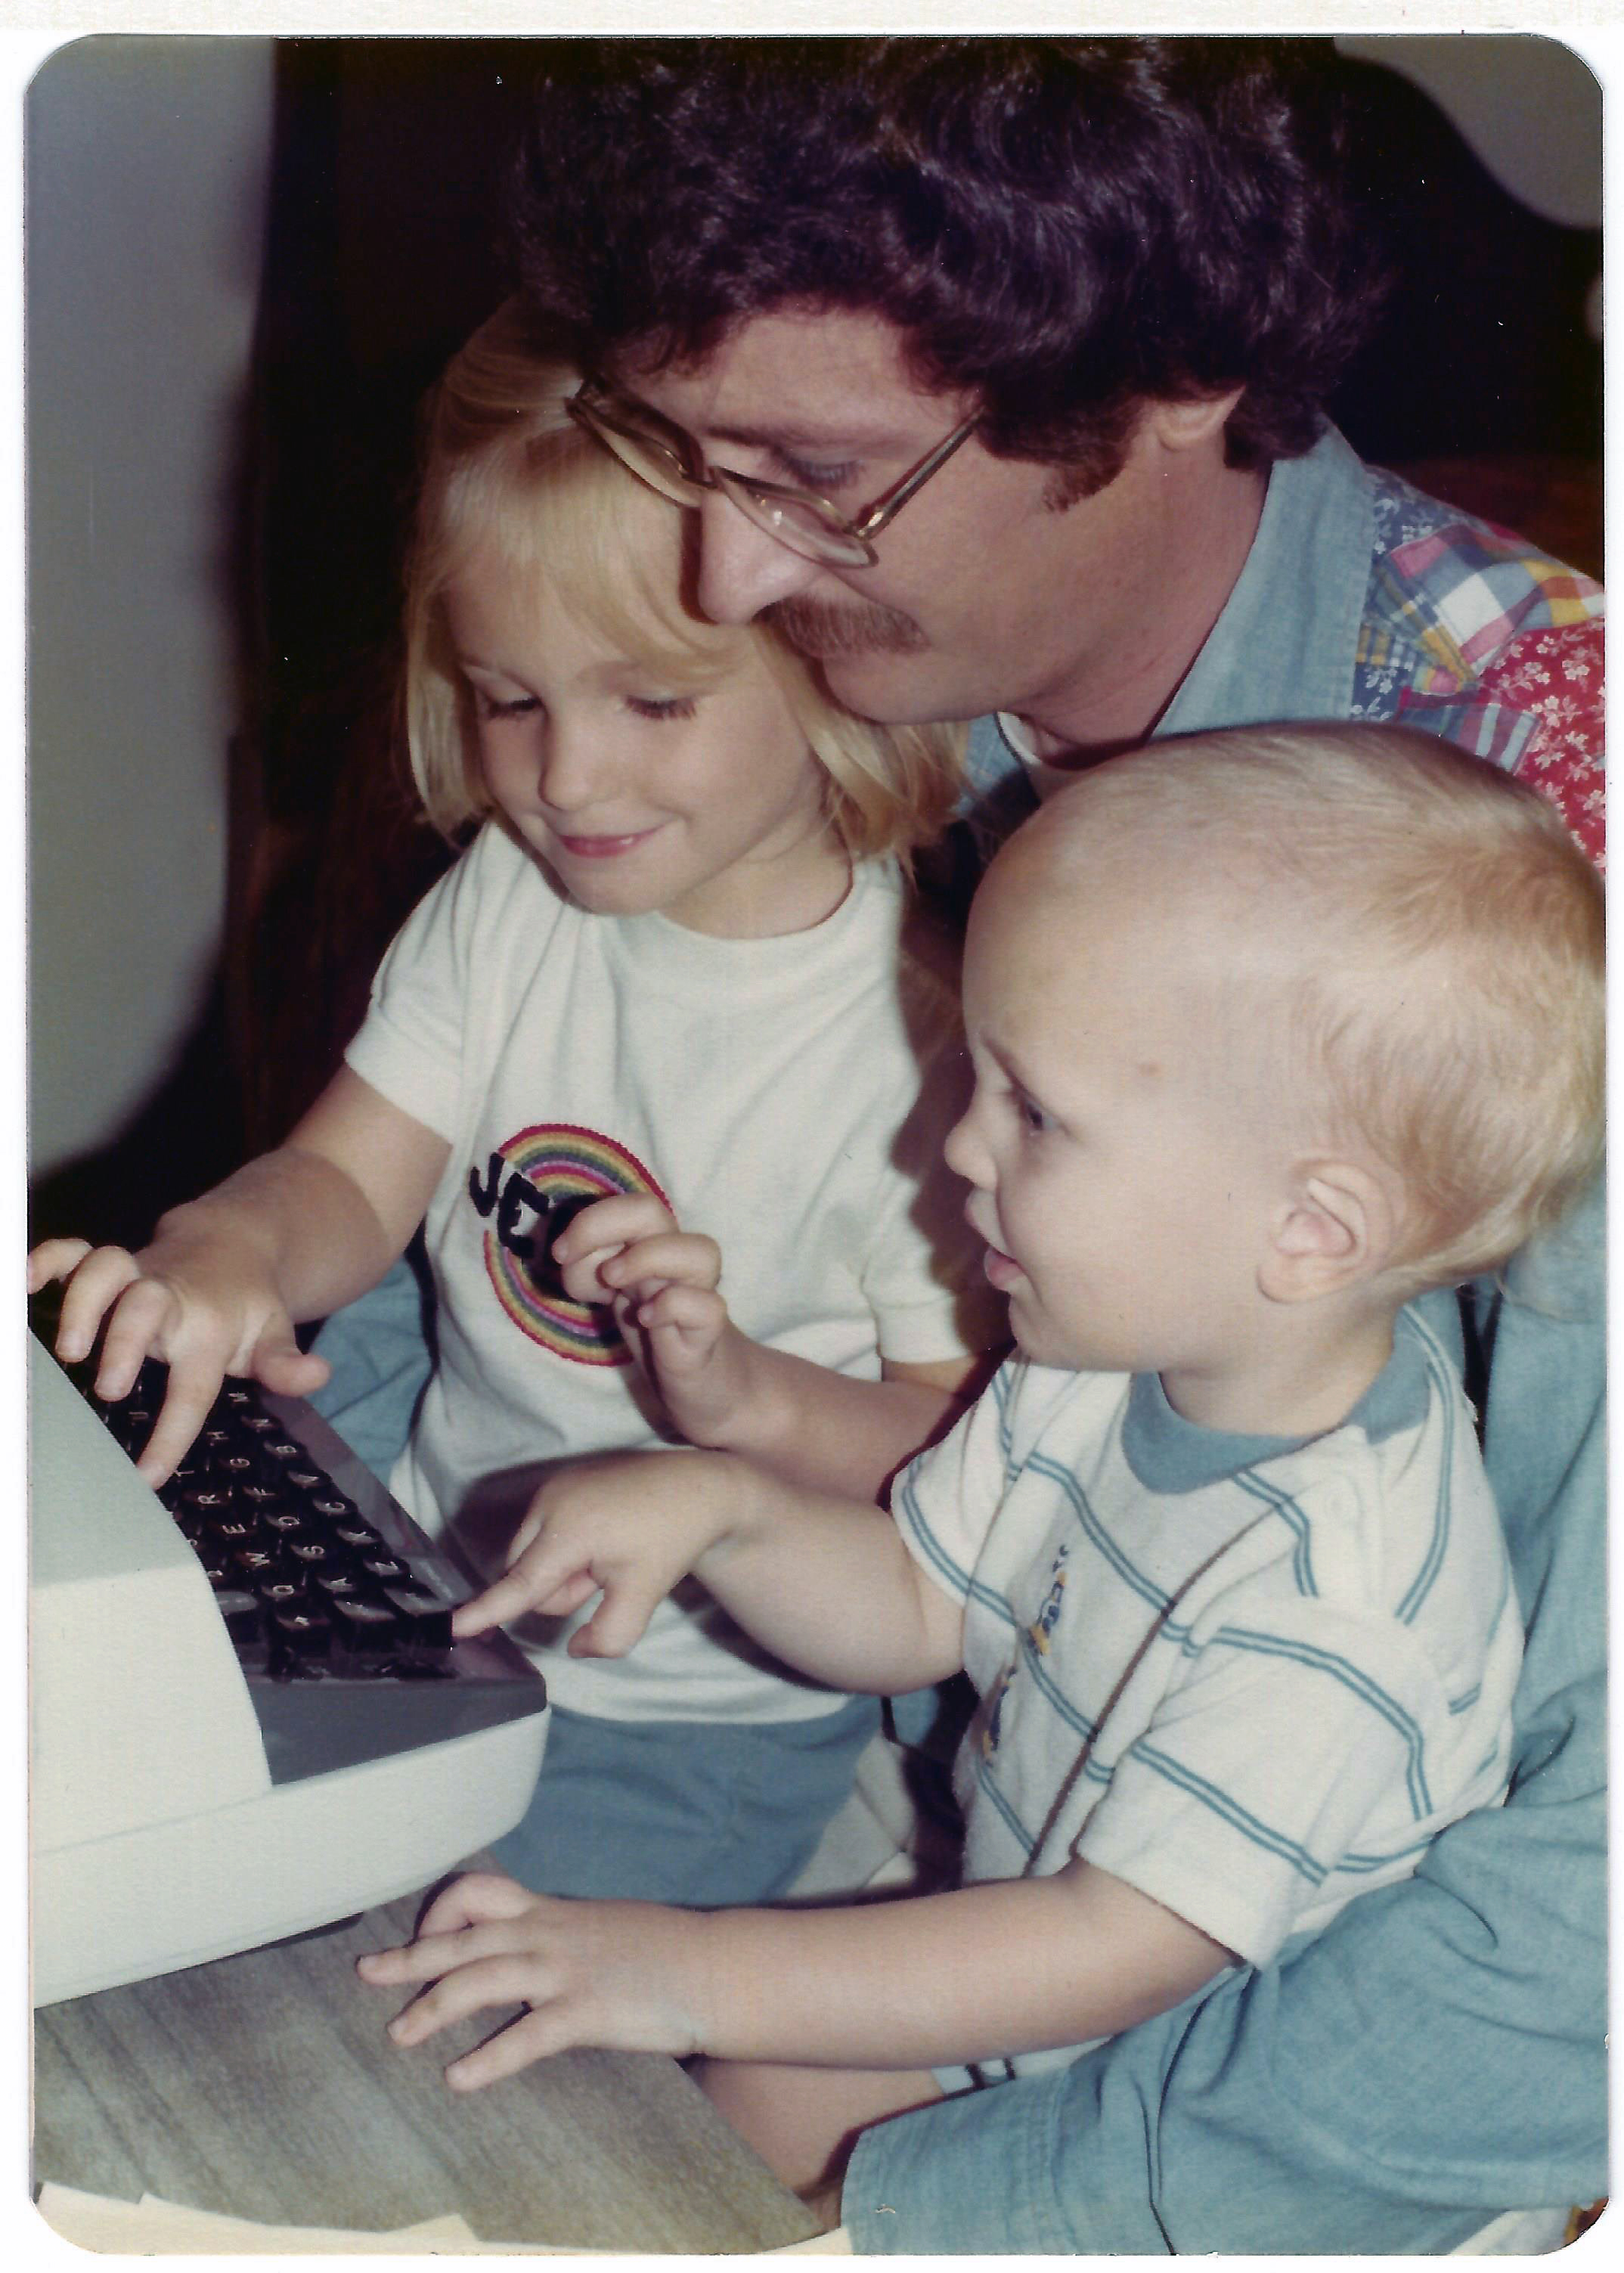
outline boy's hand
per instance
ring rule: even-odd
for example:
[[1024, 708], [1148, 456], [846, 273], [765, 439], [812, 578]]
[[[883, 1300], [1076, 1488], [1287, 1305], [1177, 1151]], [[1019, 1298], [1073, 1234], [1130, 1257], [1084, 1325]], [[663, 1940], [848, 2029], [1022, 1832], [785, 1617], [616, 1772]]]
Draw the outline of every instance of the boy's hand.
[[255, 1379], [274, 1393], [307, 1394], [325, 1383], [330, 1369], [323, 1359], [299, 1351], [292, 1322], [274, 1288], [243, 1257], [223, 1251], [220, 1242], [162, 1233], [138, 1253], [71, 1238], [45, 1241], [28, 1257], [27, 1285], [31, 1295], [56, 1279], [66, 1282], [56, 1342], [56, 1354], [69, 1363], [88, 1357], [105, 1321], [105, 1333], [93, 1386], [98, 1395], [113, 1401], [128, 1394], [146, 1356], [165, 1359], [170, 1369], [166, 1398], [150, 1437], [136, 1464], [140, 1474], [154, 1486], [165, 1481], [200, 1429], [227, 1373]]
[[432, 1983], [391, 2022], [388, 2033], [400, 2047], [419, 2044], [450, 2024], [493, 2006], [523, 2004], [526, 2013], [445, 2069], [447, 2083], [459, 2091], [473, 2091], [515, 2073], [534, 2060], [577, 2045], [687, 2056], [703, 2048], [707, 1940], [706, 1916], [646, 1902], [565, 1900], [533, 1894], [506, 1878], [481, 1872], [458, 1879], [430, 1905], [412, 1943], [359, 1958], [356, 1970], [372, 1986]]
[[725, 1443], [731, 1422], [750, 1393], [748, 1356], [752, 1345], [732, 1324], [718, 1288], [722, 1258], [715, 1242], [704, 1235], [682, 1232], [664, 1205], [647, 1194], [608, 1197], [580, 1211], [552, 1245], [566, 1291], [575, 1301], [610, 1303], [617, 1327], [659, 1391], [677, 1429], [694, 1444]]
[[641, 1635], [655, 1606], [737, 1520], [739, 1468], [729, 1459], [696, 1452], [632, 1452], [581, 1460], [551, 1476], [536, 1492], [508, 1550], [506, 1575], [453, 1613], [453, 1632], [470, 1636], [532, 1611], [552, 1617], [569, 1616], [601, 1590], [604, 1598], [595, 1615], [570, 1638], [569, 1654], [582, 1656], [622, 1656]]

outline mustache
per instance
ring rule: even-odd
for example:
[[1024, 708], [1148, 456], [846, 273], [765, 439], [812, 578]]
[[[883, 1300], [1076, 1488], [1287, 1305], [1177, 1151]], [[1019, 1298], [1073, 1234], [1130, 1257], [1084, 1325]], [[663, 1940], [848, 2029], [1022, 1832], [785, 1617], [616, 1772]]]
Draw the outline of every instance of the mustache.
[[928, 642], [915, 620], [902, 612], [870, 603], [851, 606], [837, 605], [798, 595], [769, 604], [762, 612], [762, 619], [772, 625], [790, 645], [807, 656], [822, 659], [866, 653], [903, 654], [920, 651]]

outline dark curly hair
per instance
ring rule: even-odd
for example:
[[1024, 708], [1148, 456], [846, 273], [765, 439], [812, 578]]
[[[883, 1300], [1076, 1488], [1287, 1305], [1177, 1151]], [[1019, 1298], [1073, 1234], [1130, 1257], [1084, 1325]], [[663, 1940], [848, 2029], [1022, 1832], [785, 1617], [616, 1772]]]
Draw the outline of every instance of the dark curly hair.
[[993, 453], [1109, 474], [1141, 401], [1189, 399], [1245, 385], [1225, 439], [1231, 464], [1300, 454], [1319, 431], [1320, 406], [1366, 331], [1381, 285], [1340, 183], [1343, 129], [1332, 98], [1332, 52], [1322, 40], [958, 37], [585, 40], [560, 44], [540, 83], [516, 170], [511, 225], [523, 289], [565, 351], [588, 366], [627, 346], [662, 365], [702, 357], [735, 323], [790, 304], [876, 311], [898, 328], [919, 383], [980, 398], [983, 442]]

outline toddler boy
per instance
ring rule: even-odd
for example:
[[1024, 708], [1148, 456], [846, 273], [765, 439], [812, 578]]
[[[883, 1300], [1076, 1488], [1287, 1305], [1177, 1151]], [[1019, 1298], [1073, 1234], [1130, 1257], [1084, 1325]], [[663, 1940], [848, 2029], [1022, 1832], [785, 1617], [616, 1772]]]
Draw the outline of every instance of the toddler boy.
[[783, 1485], [721, 1453], [634, 1455], [582, 1464], [537, 1495], [505, 1578], [458, 1615], [460, 1632], [604, 1597], [572, 1647], [615, 1654], [632, 1646], [655, 1602], [690, 1570], [767, 1647], [820, 1681], [886, 1693], [968, 1670], [981, 1699], [956, 1772], [967, 1819], [966, 1884], [950, 1894], [843, 1909], [687, 1913], [645, 1904], [552, 1902], [493, 1878], [464, 1879], [432, 1904], [414, 1944], [361, 1961], [373, 1983], [434, 1983], [392, 2025], [408, 2044], [490, 2003], [524, 2000], [529, 2012], [446, 2071], [472, 2089], [573, 2043], [700, 2054], [705, 2089], [792, 2186], [827, 2185], [864, 2123], [1055, 2059], [1202, 1992], [1228, 1966], [1264, 1966], [1361, 1893], [1405, 1876], [1442, 1826], [1502, 1797], [1521, 1641], [1518, 1609], [1466, 1401], [1442, 1352], [1404, 1305], [1419, 1289], [1476, 1275], [1557, 1219], [1596, 1167], [1601, 1146], [1603, 912], [1597, 877], [1540, 799], [1439, 740], [1391, 728], [1244, 729], [1158, 745], [1081, 776], [1016, 833], [977, 893], [966, 947], [965, 1016], [977, 1090], [947, 1144], [993, 1284], [1007, 1293], [1017, 1352], [959, 1426], [899, 1478], [891, 1514]]

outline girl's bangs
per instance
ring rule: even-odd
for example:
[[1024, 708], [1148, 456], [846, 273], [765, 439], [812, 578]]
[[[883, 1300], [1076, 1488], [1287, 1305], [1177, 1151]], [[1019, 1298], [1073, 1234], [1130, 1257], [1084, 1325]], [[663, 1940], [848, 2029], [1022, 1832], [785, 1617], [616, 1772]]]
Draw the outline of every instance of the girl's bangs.
[[490, 549], [517, 581], [543, 587], [579, 626], [630, 660], [647, 666], [680, 692], [700, 691], [736, 671], [752, 649], [753, 635], [745, 628], [714, 625], [691, 610], [684, 596], [691, 581], [684, 510], [650, 491], [592, 441], [571, 432], [484, 456], [460, 469], [445, 497], [444, 585], [449, 585], [476, 553]]

